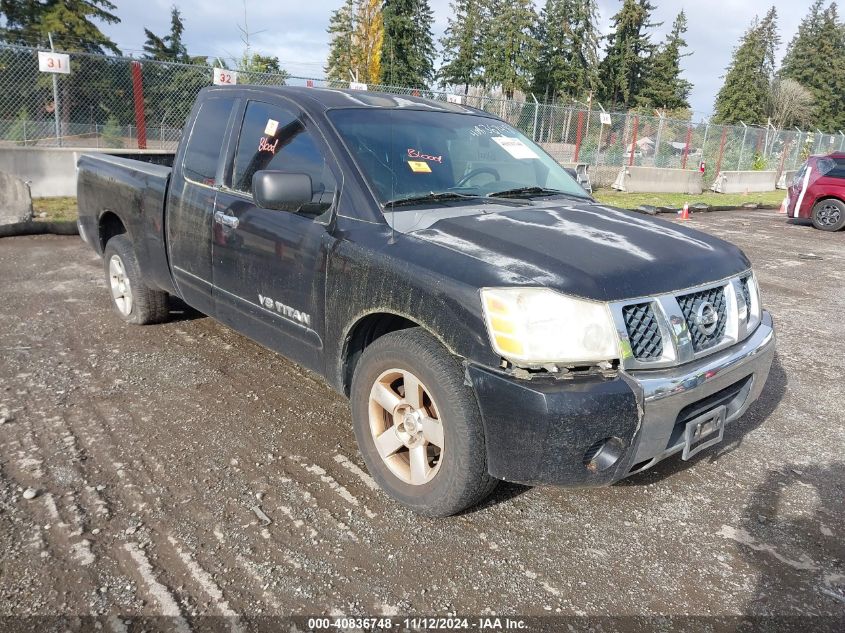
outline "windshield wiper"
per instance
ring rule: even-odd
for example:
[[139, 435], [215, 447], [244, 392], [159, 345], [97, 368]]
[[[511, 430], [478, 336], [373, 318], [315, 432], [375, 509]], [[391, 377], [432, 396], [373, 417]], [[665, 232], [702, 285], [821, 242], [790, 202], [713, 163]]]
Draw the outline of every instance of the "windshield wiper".
[[488, 197], [527, 197], [547, 195], [561, 195], [586, 200], [590, 200], [590, 198], [572, 193], [559, 190], [535, 186], [527, 186], [525, 187], [513, 188], [488, 194]]
[[398, 198], [387, 201], [384, 205], [385, 208], [389, 208], [406, 205], [419, 204], [449, 200], [464, 199], [476, 199], [481, 198], [481, 196], [444, 191], [445, 192], [431, 192], [427, 194]]

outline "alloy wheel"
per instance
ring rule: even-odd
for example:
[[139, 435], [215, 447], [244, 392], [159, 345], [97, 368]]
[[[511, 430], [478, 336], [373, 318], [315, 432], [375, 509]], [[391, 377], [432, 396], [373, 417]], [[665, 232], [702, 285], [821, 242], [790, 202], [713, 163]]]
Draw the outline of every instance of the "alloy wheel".
[[391, 369], [382, 373], [372, 386], [369, 401], [369, 415], [370, 429], [377, 452], [385, 464], [394, 475], [407, 484], [418, 486], [431, 482], [437, 474], [442, 464], [444, 445], [444, 429], [438, 408], [427, 387], [409, 370]]
[[113, 255], [110, 260], [109, 265], [109, 277], [111, 290], [114, 301], [118, 309], [123, 315], [127, 316], [132, 313], [133, 302], [133, 298], [131, 286], [127, 276], [124, 264], [118, 255]]

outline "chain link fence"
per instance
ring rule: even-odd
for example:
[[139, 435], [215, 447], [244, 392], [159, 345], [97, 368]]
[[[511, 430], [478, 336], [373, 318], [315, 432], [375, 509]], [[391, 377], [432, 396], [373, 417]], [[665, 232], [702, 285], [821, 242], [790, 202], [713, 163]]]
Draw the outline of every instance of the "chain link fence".
[[[183, 124], [200, 89], [212, 83], [214, 69], [208, 66], [180, 64], [78, 53], [70, 53], [70, 75], [56, 75], [55, 96], [51, 74], [39, 72], [38, 49], [0, 44], [0, 147], [146, 148], [173, 151], [178, 144]], [[526, 97], [510, 99], [484, 94], [457, 95], [440, 91], [369, 85], [370, 90], [426, 97], [437, 100], [458, 102], [495, 114], [541, 144], [560, 162], [590, 164], [594, 184], [607, 186], [612, 182], [621, 167], [631, 165], [705, 170], [705, 182], [712, 182], [720, 170], [772, 170], [780, 172], [796, 169], [809, 154], [845, 151], [845, 134], [744, 126], [726, 126], [633, 112], [609, 112], [580, 105], [543, 104]], [[239, 72], [236, 82], [243, 84], [348, 88], [350, 83], [275, 74]]]

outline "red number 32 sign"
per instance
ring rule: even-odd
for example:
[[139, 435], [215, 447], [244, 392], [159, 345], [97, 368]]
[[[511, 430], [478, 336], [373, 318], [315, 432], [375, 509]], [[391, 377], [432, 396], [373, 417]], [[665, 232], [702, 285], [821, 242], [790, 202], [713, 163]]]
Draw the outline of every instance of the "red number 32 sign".
[[214, 85], [236, 85], [238, 82], [238, 73], [230, 70], [218, 68], [214, 68], [214, 76], [213, 81]]

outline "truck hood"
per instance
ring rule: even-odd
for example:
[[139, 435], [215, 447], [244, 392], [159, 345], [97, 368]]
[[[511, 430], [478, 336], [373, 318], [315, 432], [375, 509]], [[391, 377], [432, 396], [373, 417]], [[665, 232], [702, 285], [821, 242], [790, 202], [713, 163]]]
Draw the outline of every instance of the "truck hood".
[[406, 222], [406, 230], [396, 229], [414, 237], [461, 253], [492, 266], [502, 285], [536, 285], [555, 289], [568, 294], [596, 300], [609, 301], [667, 293], [711, 282], [741, 273], [750, 268], [750, 262], [738, 248], [724, 241], [687, 227], [634, 212], [588, 203], [576, 203], [553, 201], [500, 209], [492, 205], [470, 208], [456, 206], [453, 217], [443, 217], [445, 208], [433, 214], [433, 222], [425, 221], [426, 214], [418, 214], [416, 223]]

